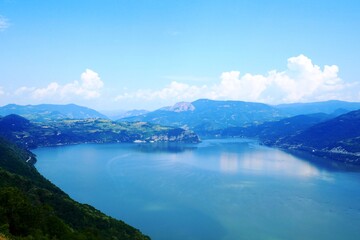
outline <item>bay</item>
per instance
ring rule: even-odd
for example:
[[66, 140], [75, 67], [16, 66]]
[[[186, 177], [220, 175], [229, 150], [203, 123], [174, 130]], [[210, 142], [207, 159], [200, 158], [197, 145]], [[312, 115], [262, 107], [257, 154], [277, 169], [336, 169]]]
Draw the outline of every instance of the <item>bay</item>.
[[280, 150], [259, 145], [256, 141], [247, 139], [218, 139], [206, 140], [199, 144], [87, 144], [42, 148], [34, 150], [38, 160], [36, 166], [39, 172], [79, 202], [90, 204], [109, 215], [122, 220], [139, 229], [154, 240], [235, 240], [242, 239], [247, 240], [324, 239], [358, 239], [360, 235], [360, 172], [355, 169], [343, 169], [328, 161], [306, 156], [295, 156]]

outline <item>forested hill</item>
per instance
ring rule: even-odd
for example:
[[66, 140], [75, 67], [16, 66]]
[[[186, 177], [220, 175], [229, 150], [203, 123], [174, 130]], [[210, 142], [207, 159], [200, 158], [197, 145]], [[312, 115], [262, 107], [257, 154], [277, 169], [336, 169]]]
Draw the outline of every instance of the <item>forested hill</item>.
[[193, 131], [172, 127], [168, 127], [142, 122], [129, 123], [125, 122], [116, 122], [105, 119], [69, 119], [41, 122], [32, 122], [18, 115], [12, 114], [4, 117], [0, 117], [0, 135], [29, 149], [41, 146], [45, 146], [62, 145], [84, 143], [99, 143], [143, 141], [150, 142], [187, 142], [196, 143], [200, 141], [198, 136]]
[[293, 117], [271, 122], [266, 122], [259, 125], [254, 125], [247, 127], [240, 127], [230, 128], [214, 132], [211, 134], [223, 137], [247, 137], [259, 139], [261, 143], [270, 146], [278, 147], [284, 149], [305, 151], [318, 156], [331, 159], [340, 162], [355, 165], [360, 165], [360, 110], [356, 110], [336, 117], [332, 115], [322, 113], [306, 115], [300, 115]]
[[141, 121], [168, 126], [187, 128], [193, 130], [200, 135], [206, 135], [210, 132], [231, 127], [236, 127], [249, 125], [270, 121], [278, 120], [286, 116], [282, 114], [279, 110], [266, 104], [237, 101], [218, 101], [205, 99], [201, 99], [190, 103], [184, 102], [178, 103], [170, 107], [165, 107], [155, 111], [147, 113], [143, 115], [120, 119], [120, 121]]
[[349, 163], [360, 165], [360, 110], [356, 110], [339, 116], [338, 117], [321, 122], [303, 130], [296, 134], [284, 137], [278, 140], [275, 145], [280, 147], [287, 148], [296, 149], [304, 151], [308, 151], [316, 155], [330, 158]]
[[34, 239], [38, 240], [57, 239], [88, 240], [106, 239], [117, 240], [147, 240], [151, 238], [145, 236], [138, 230], [122, 222], [107, 216], [89, 205], [79, 203], [73, 200], [57, 187], [40, 175], [32, 165], [30, 160], [36, 158], [32, 153], [20, 148], [4, 139], [0, 137], [0, 239], [12, 239], [19, 240]]

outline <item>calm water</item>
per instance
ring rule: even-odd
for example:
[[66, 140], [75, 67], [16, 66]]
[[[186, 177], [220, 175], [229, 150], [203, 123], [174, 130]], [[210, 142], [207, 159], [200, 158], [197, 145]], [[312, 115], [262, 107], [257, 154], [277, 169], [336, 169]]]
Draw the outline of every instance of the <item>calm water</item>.
[[153, 240], [249, 240], [256, 239], [277, 240], [300, 239], [298, 240], [360, 239], [360, 172], [340, 170], [330, 165], [325, 165], [318, 160], [314, 165], [309, 160], [296, 157], [278, 150], [260, 146], [252, 140], [208, 140], [197, 145], [121, 144], [88, 144], [38, 149], [34, 151], [39, 158], [36, 166], [41, 173], [78, 201], [90, 204], [112, 216], [125, 221], [151, 236]]

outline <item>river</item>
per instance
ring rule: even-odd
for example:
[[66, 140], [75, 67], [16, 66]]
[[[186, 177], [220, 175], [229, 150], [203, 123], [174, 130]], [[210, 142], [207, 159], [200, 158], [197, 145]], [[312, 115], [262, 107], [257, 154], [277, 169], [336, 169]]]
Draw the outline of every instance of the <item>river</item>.
[[109, 215], [122, 220], [139, 229], [154, 240], [271, 240], [297, 240], [312, 239], [321, 240], [342, 239], [353, 240], [360, 238], [360, 171], [354, 169], [342, 168], [331, 162], [307, 156], [296, 156], [280, 150], [259, 145], [256, 141], [245, 139], [217, 139], [206, 140], [199, 144], [89, 144], [41, 148], [34, 150], [38, 160], [36, 167], [43, 175], [79, 202], [90, 204]]

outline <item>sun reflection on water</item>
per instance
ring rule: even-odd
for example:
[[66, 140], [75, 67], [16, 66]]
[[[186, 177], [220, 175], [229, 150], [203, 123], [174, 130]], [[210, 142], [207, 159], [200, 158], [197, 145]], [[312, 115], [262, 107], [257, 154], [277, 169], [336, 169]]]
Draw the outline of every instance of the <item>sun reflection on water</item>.
[[225, 152], [220, 155], [219, 164], [219, 170], [224, 173], [228, 173], [232, 174], [236, 173], [240, 171], [250, 171], [262, 174], [277, 174], [301, 177], [316, 177], [321, 178], [325, 180], [331, 181], [331, 178], [327, 172], [323, 170], [319, 170], [316, 166], [281, 151], [276, 151], [272, 150], [270, 155], [268, 151], [255, 151], [249, 152], [242, 154], [231, 153]]

